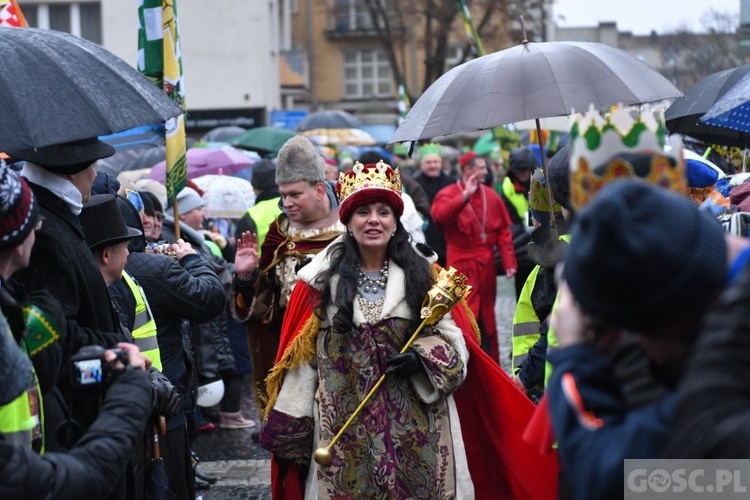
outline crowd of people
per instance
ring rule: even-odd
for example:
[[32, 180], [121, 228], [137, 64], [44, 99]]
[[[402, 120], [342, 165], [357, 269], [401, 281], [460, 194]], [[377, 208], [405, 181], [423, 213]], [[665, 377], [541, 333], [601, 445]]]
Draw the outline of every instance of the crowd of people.
[[[196, 467], [192, 449], [198, 433], [253, 428], [259, 445], [271, 452], [273, 498], [615, 498], [623, 495], [623, 460], [639, 458], [745, 458], [746, 399], [738, 378], [746, 369], [744, 336], [749, 247], [745, 238], [724, 230], [717, 216], [737, 209], [715, 169], [683, 150], [678, 139], [665, 145], [658, 112], [618, 109], [603, 118], [593, 111], [578, 117], [567, 145], [551, 151], [524, 145], [508, 152], [507, 169], [471, 150], [458, 155], [455, 166], [443, 157], [437, 144], [422, 144], [416, 173], [397, 168], [406, 159], [369, 150], [339, 170], [304, 136], [291, 137], [274, 158], [256, 162], [251, 172], [256, 204], [232, 223], [205, 218], [203, 193], [192, 183], [177, 194], [177, 213], [170, 211], [163, 186], [117, 179], [96, 170], [96, 161], [112, 155], [115, 149], [96, 138], [12, 152], [0, 168], [0, 372], [0, 496], [31, 498], [152, 498], [156, 487], [174, 498], [195, 499], [197, 490], [216, 480]], [[425, 328], [425, 301], [447, 268], [472, 288]], [[497, 277], [514, 280], [517, 303], [511, 331], [499, 331], [495, 315]], [[262, 425], [240, 411], [245, 381], [251, 388]], [[510, 374], [500, 369], [500, 339], [509, 339], [512, 351]], [[321, 448], [331, 452], [331, 461], [312, 460]], [[164, 478], [153, 478], [153, 461], [163, 464]]]

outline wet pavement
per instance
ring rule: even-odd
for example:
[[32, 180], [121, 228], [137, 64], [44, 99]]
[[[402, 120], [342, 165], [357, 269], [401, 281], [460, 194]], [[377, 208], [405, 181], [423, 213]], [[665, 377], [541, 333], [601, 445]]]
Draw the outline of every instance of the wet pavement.
[[[218, 482], [207, 489], [196, 493], [204, 500], [253, 500], [270, 499], [270, 454], [252, 440], [252, 432], [259, 428], [260, 423], [251, 394], [250, 384], [246, 383], [243, 393], [242, 404], [242, 414], [247, 418], [252, 418], [256, 423], [256, 427], [251, 429], [224, 430], [219, 429], [212, 432], [200, 434], [193, 447], [201, 461], [199, 467], [203, 472], [220, 477]], [[515, 309], [515, 297], [513, 281], [500, 277], [498, 281], [498, 296], [495, 310], [498, 322], [501, 364], [507, 372], [510, 366], [511, 332], [512, 317]]]

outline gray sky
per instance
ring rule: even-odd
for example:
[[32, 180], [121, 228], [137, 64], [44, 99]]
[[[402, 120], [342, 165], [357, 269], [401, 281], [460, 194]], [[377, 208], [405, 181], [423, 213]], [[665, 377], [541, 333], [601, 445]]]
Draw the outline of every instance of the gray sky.
[[[555, 0], [554, 7], [558, 26], [564, 27], [583, 26], [596, 26], [599, 21], [616, 21], [620, 31], [631, 31], [635, 34], [648, 34], [653, 30], [663, 33], [685, 25], [693, 31], [702, 31], [701, 17], [710, 9], [725, 13], [732, 13], [739, 19], [740, 0], [597, 0]], [[564, 15], [565, 21], [559, 17]]]

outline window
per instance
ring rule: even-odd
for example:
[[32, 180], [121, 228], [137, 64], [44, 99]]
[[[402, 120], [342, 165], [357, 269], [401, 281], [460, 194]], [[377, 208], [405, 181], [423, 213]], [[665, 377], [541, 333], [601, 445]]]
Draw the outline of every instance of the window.
[[101, 9], [100, 4], [92, 3], [80, 4], [80, 36], [96, 43], [101, 43], [102, 39]]
[[23, 12], [30, 26], [67, 32], [87, 39], [95, 43], [102, 44], [101, 6], [99, 2], [86, 2], [84, 3], [25, 3], [22, 7]]
[[349, 51], [344, 54], [344, 98], [392, 97], [393, 93], [392, 69], [384, 51], [380, 49]]
[[364, 0], [335, 0], [334, 4], [336, 24], [336, 31], [370, 30], [375, 28], [370, 12]]

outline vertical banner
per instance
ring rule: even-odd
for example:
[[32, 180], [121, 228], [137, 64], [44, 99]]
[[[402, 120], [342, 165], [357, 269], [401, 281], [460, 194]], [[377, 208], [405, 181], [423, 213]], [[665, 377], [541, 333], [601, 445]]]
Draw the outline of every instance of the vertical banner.
[[15, 0], [0, 0], [0, 26], [7, 27], [28, 27], [28, 24], [22, 12], [20, 7]]
[[472, 42], [472, 46], [475, 56], [478, 57], [484, 56], [486, 53], [480, 38], [471, 18], [470, 13], [464, 1], [465, 0], [458, 0], [463, 19], [464, 26], [467, 36]]
[[398, 119], [398, 125], [402, 124], [410, 108], [410, 104], [408, 96], [406, 95], [405, 88], [403, 83], [399, 83], [398, 88], [398, 110], [399, 114]]
[[[181, 56], [181, 50], [176, 0], [139, 0], [138, 69], [158, 86], [185, 111], [185, 98]], [[186, 140], [184, 118], [184, 114], [166, 121], [165, 128], [166, 156], [166, 173], [167, 203], [172, 206], [178, 193], [187, 185]]]
[[[472, 42], [472, 48], [475, 56], [480, 57], [486, 55], [486, 53], [482, 43], [464, 0], [457, 0], [461, 10], [464, 26], [467, 36]], [[492, 129], [493, 137], [497, 144], [498, 150], [500, 150], [500, 140], [504, 133], [503, 128], [498, 126]]]

